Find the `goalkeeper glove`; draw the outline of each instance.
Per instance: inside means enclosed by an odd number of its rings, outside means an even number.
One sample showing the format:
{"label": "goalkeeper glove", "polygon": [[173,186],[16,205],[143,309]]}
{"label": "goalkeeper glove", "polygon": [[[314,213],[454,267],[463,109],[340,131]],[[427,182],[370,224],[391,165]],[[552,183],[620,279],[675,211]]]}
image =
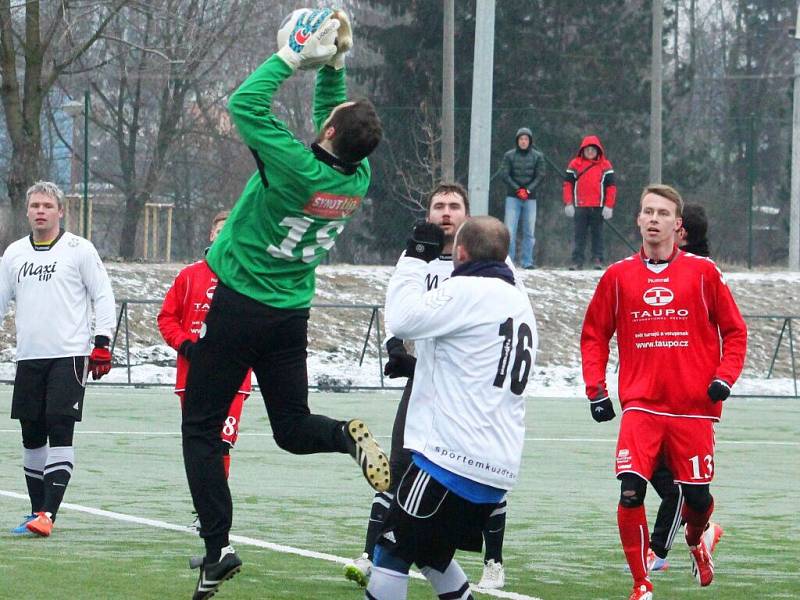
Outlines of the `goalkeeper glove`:
{"label": "goalkeeper glove", "polygon": [[416,362],[416,358],[408,353],[404,345],[402,340],[396,337],[392,337],[385,343],[389,358],[384,368],[384,374],[391,379],[402,377],[413,378]]}
{"label": "goalkeeper glove", "polygon": [[708,387],[707,393],[712,402],[724,401],[728,398],[731,392],[731,387],[724,380],[718,379],[714,379]]}
{"label": "goalkeeper glove", "polygon": [[97,335],[95,338],[95,346],[89,357],[89,371],[91,372],[93,380],[97,380],[108,373],[111,370],[112,356],[108,348],[110,340],[107,336]]}
{"label": "goalkeeper glove", "polygon": [[568,218],[573,218],[575,214],[575,206],[571,204],[568,204],[564,206],[564,210],[565,214]]}
{"label": "goalkeeper glove", "polygon": [[608,395],[603,395],[590,401],[590,409],[592,418],[597,422],[603,422],[612,420],[616,416],[614,411],[613,404]]}
{"label": "goalkeeper glove", "polygon": [[331,60],[325,63],[338,71],[344,67],[345,54],[351,50],[353,44],[352,27],[348,15],[341,9],[335,9],[332,16],[340,23],[335,41],[334,42],[337,49],[336,53]]}
{"label": "goalkeeper glove", "polygon": [[529,199],[529,195],[528,191],[526,188],[522,187],[518,189],[517,188],[516,194],[517,198],[524,201]]}
{"label": "goalkeeper glove", "polygon": [[178,350],[178,353],[183,356],[189,361],[191,361],[192,355],[196,345],[196,342],[187,339],[181,344]]}
{"label": "goalkeeper glove", "polygon": [[412,235],[407,241],[406,256],[421,259],[426,262],[430,262],[438,257],[441,253],[444,243],[444,232],[438,225],[427,222],[421,222],[414,227]]}
{"label": "goalkeeper glove", "polygon": [[602,215],[604,220],[609,220],[612,218],[613,214],[613,209],[608,207],[603,207],[602,210]]}
{"label": "goalkeeper glove", "polygon": [[332,18],[333,11],[329,9],[316,10],[304,9],[298,9],[286,18],[279,31],[277,37],[279,49],[277,54],[292,70],[317,68],[333,58],[337,50],[335,43],[337,31],[340,25],[338,19]]}

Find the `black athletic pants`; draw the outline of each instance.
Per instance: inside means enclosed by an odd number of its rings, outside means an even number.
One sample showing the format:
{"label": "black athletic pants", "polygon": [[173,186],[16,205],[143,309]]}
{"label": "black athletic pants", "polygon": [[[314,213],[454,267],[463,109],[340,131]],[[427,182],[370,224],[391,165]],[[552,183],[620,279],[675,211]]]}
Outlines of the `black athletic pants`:
{"label": "black athletic pants", "polygon": [[223,463],[224,444],[220,435],[230,404],[248,369],[252,367],[261,389],[275,441],[279,447],[297,455],[321,452],[348,452],[342,422],[310,413],[308,405],[308,383],[306,366],[308,309],[288,310],[269,307],[234,291],[220,283],[216,289],[205,325],[206,330],[193,352],[188,375],[183,413],[182,431],[184,462],[191,494],[199,518],[208,556],[213,556],[227,544],[232,520],[232,503]]}
{"label": "black athletic pants", "polygon": [[592,259],[598,259],[602,261],[604,256],[603,239],[603,220],[601,207],[577,207],[575,211],[574,220],[574,247],[572,257],[573,264],[579,265],[583,264],[584,259],[587,231],[591,233],[591,251]]}
{"label": "black athletic pants", "polygon": [[671,548],[674,537],[682,522],[681,516],[682,494],[679,484],[674,483],[672,472],[665,466],[661,465],[654,472],[650,480],[651,484],[661,498],[660,504],[650,540],[650,546],[659,558],[666,558],[668,552]]}

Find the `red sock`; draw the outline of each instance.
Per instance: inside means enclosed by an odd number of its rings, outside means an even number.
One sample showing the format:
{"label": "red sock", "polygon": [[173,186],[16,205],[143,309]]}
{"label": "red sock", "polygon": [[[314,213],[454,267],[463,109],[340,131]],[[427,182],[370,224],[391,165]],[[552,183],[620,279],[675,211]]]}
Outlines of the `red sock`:
{"label": "red sock", "polygon": [[686,541],[689,546],[697,546],[709,521],[714,509],[714,503],[713,499],[705,512],[700,513],[691,508],[688,504],[684,503],[682,511],[682,516],[686,523],[685,530],[685,535]]}
{"label": "red sock", "polygon": [[625,555],[633,577],[635,586],[645,585],[648,590],[652,590],[652,584],[648,578],[647,565],[647,557],[649,546],[649,533],[644,505],[630,509],[619,504],[617,514],[620,537]]}
{"label": "red sock", "polygon": [[225,475],[226,479],[230,478],[229,477],[230,465],[230,458],[231,458],[229,454],[225,454],[224,456],[223,454],[223,459]]}

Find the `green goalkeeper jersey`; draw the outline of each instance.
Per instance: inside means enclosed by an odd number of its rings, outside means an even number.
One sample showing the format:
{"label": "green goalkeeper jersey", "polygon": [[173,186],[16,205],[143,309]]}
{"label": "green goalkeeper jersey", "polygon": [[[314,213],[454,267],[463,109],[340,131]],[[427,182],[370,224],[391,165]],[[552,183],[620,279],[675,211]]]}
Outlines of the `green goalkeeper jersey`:
{"label": "green goalkeeper jersey", "polygon": [[[207,261],[222,283],[239,293],[276,308],[293,309],[310,307],[315,291],[315,269],[333,246],[336,239],[359,206],[369,186],[371,172],[367,159],[349,169],[317,157],[317,153],[298,140],[272,112],[272,99],[280,84],[292,74],[292,69],[274,54],[242,84],[230,99],[229,110],[242,138],[254,154],[258,168],[250,179],[207,256]],[[338,70],[325,66],[317,72],[313,111],[314,126],[318,132],[334,107],[347,100],[344,69]]]}

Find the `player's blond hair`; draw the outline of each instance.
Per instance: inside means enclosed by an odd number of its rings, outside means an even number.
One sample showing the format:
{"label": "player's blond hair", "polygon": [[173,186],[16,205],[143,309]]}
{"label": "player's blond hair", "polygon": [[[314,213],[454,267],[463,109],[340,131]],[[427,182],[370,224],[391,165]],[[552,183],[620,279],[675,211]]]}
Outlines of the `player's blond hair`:
{"label": "player's blond hair", "polygon": [[684,202],[679,192],[674,188],[668,185],[662,184],[650,184],[643,189],[640,199],[640,210],[645,196],[651,193],[671,201],[676,205],[676,217],[682,217],[683,212]]}
{"label": "player's blond hair", "polygon": [[214,227],[221,221],[225,221],[229,217],[231,210],[224,210],[217,213],[212,220],[210,230],[213,231]]}
{"label": "player's blond hair", "polygon": [[55,183],[47,181],[36,181],[26,192],[26,208],[32,195],[37,194],[45,195],[56,201],[59,209],[63,207],[64,199],[64,193]]}

